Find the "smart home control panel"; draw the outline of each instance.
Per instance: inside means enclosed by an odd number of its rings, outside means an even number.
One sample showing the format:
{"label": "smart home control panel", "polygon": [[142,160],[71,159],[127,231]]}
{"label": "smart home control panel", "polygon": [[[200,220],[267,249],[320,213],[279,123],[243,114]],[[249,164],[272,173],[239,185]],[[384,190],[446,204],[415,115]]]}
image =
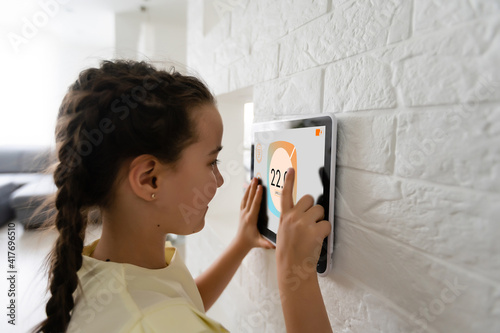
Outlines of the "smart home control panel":
{"label": "smart home control panel", "polygon": [[288,168],[292,167],[295,171],[295,179],[293,191],[293,199],[294,203],[307,193],[315,198],[316,204],[323,205],[325,212],[325,218],[331,222],[332,227],[330,235],[324,240],[321,254],[317,266],[317,270],[320,275],[327,275],[331,267],[331,261],[333,253],[334,232],[334,198],[335,176],[336,136],[337,125],[335,117],[331,114],[322,114],[290,120],[256,123],[252,129],[252,161],[251,165],[252,177],[258,177],[265,189],[261,207],[258,225],[260,232],[275,245],[281,212],[281,199],[284,181]]}

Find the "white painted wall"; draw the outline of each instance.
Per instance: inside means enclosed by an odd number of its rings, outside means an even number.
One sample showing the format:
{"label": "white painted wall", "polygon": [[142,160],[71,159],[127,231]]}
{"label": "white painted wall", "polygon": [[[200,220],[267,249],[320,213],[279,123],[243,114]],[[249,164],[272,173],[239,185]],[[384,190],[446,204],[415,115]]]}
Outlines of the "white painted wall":
{"label": "white painted wall", "polygon": [[143,12],[136,10],[129,12],[120,12],[115,14],[115,28],[116,32],[115,43],[115,57],[122,58],[151,61],[159,67],[167,67],[174,66],[181,71],[186,71],[186,27],[185,8],[178,6],[179,13],[175,20],[167,18],[173,14],[164,9],[156,12],[154,8]]}
{"label": "white painted wall", "polygon": [[[336,215],[336,244],[333,273],[319,281],[334,332],[500,332],[500,222],[500,66],[500,3],[494,0],[466,1],[423,0],[407,1],[329,0],[305,1],[211,1],[225,6],[218,23],[205,35],[203,0],[190,0],[188,10],[188,64],[204,78],[218,96],[246,87],[252,89],[257,122],[316,112],[335,112],[339,120]],[[251,252],[218,303],[214,316],[234,332],[285,332],[277,288],[274,252],[258,249]],[[223,248],[235,230],[235,217],[222,221],[208,221],[208,227],[187,239],[188,265],[195,275],[205,268]]]}

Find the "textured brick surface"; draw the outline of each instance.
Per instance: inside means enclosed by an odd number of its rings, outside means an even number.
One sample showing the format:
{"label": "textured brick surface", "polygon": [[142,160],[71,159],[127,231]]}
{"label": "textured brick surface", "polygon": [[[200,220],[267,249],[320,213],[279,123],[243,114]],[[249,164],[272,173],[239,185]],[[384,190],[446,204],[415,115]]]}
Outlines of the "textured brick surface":
{"label": "textured brick surface", "polygon": [[250,38],[252,46],[259,47],[264,44],[274,41],[283,36],[287,33],[326,13],[327,7],[327,0],[314,0],[308,1],[300,0],[278,1],[254,0],[250,1],[238,1],[232,12],[232,26],[231,24],[232,35],[239,38],[243,35]]}
{"label": "textured brick surface", "polygon": [[252,46],[260,46],[273,41],[283,36],[287,33],[287,28],[285,22],[285,16],[282,10],[282,1],[268,1],[262,0],[250,1],[240,1],[243,6],[235,6],[232,15],[232,24],[231,28],[232,36],[240,37],[244,35],[250,39]]}
{"label": "textured brick surface", "polygon": [[467,190],[458,191],[453,188],[414,181],[396,179],[392,177],[363,172],[341,167],[337,172],[337,191],[336,214],[341,217],[360,224],[368,228],[400,242],[419,249],[432,256],[458,265],[464,269],[472,271],[493,281],[500,281],[500,262],[490,260],[500,255],[500,244],[495,237],[487,237],[487,235],[500,235],[500,225],[497,220],[500,213],[500,193],[495,195]]}
{"label": "textured brick surface", "polygon": [[328,4],[328,0],[312,0],[308,1],[300,0],[291,0],[287,1],[280,1],[281,5],[281,10],[285,18],[286,25],[288,32],[292,31],[306,23],[322,15],[326,12]]}
{"label": "textured brick surface", "polygon": [[346,1],[336,7],[332,14],[322,16],[283,38],[281,45],[280,73],[287,75],[320,65],[335,61],[386,45],[389,33],[394,23],[394,31],[400,30],[400,20],[391,20],[400,10],[405,11],[404,7],[409,6],[411,2],[393,1],[386,1],[374,2],[362,0],[360,1]]}
{"label": "textured brick surface", "polygon": [[337,145],[337,165],[344,166],[349,166],[358,169],[362,169],[384,174],[392,174],[394,166],[394,161],[396,116],[392,115],[362,116],[350,114],[337,115],[338,126]]}
{"label": "textured brick surface", "polygon": [[266,82],[255,86],[254,91],[254,109],[257,114],[263,113],[267,114],[280,115],[321,113],[322,74],[320,69],[315,69],[306,71],[291,77]]}
{"label": "textured brick surface", "polygon": [[409,322],[422,322],[439,332],[446,331],[452,326],[454,332],[464,332],[483,331],[492,332],[497,323],[492,322],[500,296],[500,286],[486,283],[445,264],[429,259],[426,255],[374,233],[346,222],[340,218],[338,229],[339,244],[336,250],[337,269],[360,280],[364,284],[375,290],[396,305],[400,307],[410,314]]}
{"label": "textured brick surface", "polygon": [[319,282],[322,289],[330,320],[333,332],[411,332],[415,329],[415,325],[408,318],[408,314],[398,311],[397,307],[382,298],[373,291],[363,286],[352,277],[344,274],[336,269],[328,279],[321,278]]}
{"label": "textured brick surface", "polygon": [[403,113],[398,116],[398,125],[396,143],[396,173],[403,177],[418,178],[440,183],[500,193],[500,113],[497,105],[489,104],[465,103],[457,106],[416,113]]}
{"label": "textured brick surface", "polygon": [[391,65],[393,69],[393,84],[400,92],[405,105],[414,106],[463,103],[469,101],[487,101],[500,99],[500,69],[497,65],[500,61],[500,15],[458,26],[455,30],[443,29],[433,34],[429,34],[384,50],[375,52],[375,57],[381,61]]}
{"label": "textured brick surface", "polygon": [[415,32],[420,33],[431,32],[440,28],[456,25],[474,18],[474,12],[469,1],[465,0],[446,1],[446,0],[419,0],[415,2],[415,13],[414,18]]}
{"label": "textured brick surface", "polygon": [[[228,46],[237,53],[241,52],[245,52],[245,47],[241,50],[236,50],[232,44],[229,38],[230,34],[230,25],[231,19],[230,15],[226,14],[222,14],[218,18],[218,24],[213,27],[210,31],[204,31],[203,36],[203,41],[202,41],[206,54],[213,52],[217,53],[217,49],[214,49],[214,45],[219,45],[220,48],[224,45]],[[237,43],[238,45],[245,46],[245,41],[233,41],[233,43]],[[232,55],[227,54],[228,58]],[[234,57],[238,55],[236,54],[231,56]]]}
{"label": "textured brick surface", "polygon": [[494,14],[498,14],[499,11],[500,13],[500,2],[499,2],[495,0],[474,0],[476,1],[471,1],[470,4],[473,8],[477,17],[480,17],[489,15]]}
{"label": "textured brick surface", "polygon": [[274,44],[271,44],[252,51],[252,54],[230,66],[230,89],[231,91],[252,85],[256,82],[262,82],[277,78],[278,74],[278,46]]}
{"label": "textured brick surface", "polygon": [[337,62],[327,67],[325,75],[325,81],[324,98],[325,104],[324,108],[325,112],[339,112],[386,108],[391,108],[396,106],[397,102],[395,93],[391,83],[391,70],[389,65],[367,56],[364,56],[353,59],[349,59]]}
{"label": "textured brick surface", "polygon": [[248,38],[229,38],[223,42],[220,46],[215,49],[215,66],[225,67],[229,65],[235,61],[248,55],[250,51],[250,42]]}

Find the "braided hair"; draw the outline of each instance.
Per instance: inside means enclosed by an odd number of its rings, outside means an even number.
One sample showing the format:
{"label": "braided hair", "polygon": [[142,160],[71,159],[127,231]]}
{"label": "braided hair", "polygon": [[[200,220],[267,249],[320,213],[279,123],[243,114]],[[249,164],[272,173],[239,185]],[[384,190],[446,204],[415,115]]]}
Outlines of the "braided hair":
{"label": "braided hair", "polygon": [[195,77],[183,75],[173,70],[158,70],[151,64],[128,60],[102,61],[99,68],[90,68],[81,72],[78,78],[69,88],[60,106],[56,128],[56,152],[58,159],[53,174],[57,190],[55,198],[55,215],[45,226],[52,225],[58,230],[59,236],[45,263],[50,266],[49,281],[51,296],[46,305],[47,318],[34,328],[33,332],[65,332],[69,324],[74,303],[73,295],[79,283],[77,273],[82,265],[82,253],[89,212],[108,207],[111,203],[120,167],[126,160],[144,154],[151,154],[163,162],[173,164],[179,159],[183,149],[197,140],[193,122],[192,109],[207,104],[215,104],[214,97],[203,83]]}

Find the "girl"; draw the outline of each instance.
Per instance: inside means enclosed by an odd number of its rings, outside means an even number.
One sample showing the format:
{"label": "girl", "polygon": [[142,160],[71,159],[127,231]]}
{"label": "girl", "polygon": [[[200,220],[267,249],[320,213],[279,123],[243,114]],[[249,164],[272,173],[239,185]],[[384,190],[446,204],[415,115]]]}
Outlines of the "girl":
{"label": "girl", "polygon": [[[223,182],[217,166],[223,131],[222,121],[215,104],[215,99],[204,84],[194,77],[158,70],[145,62],[122,61],[103,61],[100,67],[84,70],[65,96],[59,110],[56,137],[58,162],[53,173],[57,188],[54,223],[60,234],[49,258],[51,267],[49,275],[51,296],[46,305],[47,318],[35,328],[35,332],[225,332],[225,328],[205,315],[227,285],[248,252],[255,247],[272,248],[271,244],[259,234],[256,224],[263,189],[254,178],[243,196],[238,233],[232,243],[207,271],[194,281],[173,247],[164,247],[167,233],[185,235],[201,231],[209,203]],[[287,329],[291,332],[331,331],[319,288],[315,268],[303,263],[318,258],[322,239],[329,233],[330,225],[323,218],[322,206],[313,206],[313,197],[305,196],[294,205],[292,200],[293,172],[291,168],[285,181],[282,215],[276,251],[280,292]],[[89,213],[97,208],[102,221],[102,237],[84,248],[84,239]],[[289,286],[289,274],[297,267],[301,267],[300,282]]]}

